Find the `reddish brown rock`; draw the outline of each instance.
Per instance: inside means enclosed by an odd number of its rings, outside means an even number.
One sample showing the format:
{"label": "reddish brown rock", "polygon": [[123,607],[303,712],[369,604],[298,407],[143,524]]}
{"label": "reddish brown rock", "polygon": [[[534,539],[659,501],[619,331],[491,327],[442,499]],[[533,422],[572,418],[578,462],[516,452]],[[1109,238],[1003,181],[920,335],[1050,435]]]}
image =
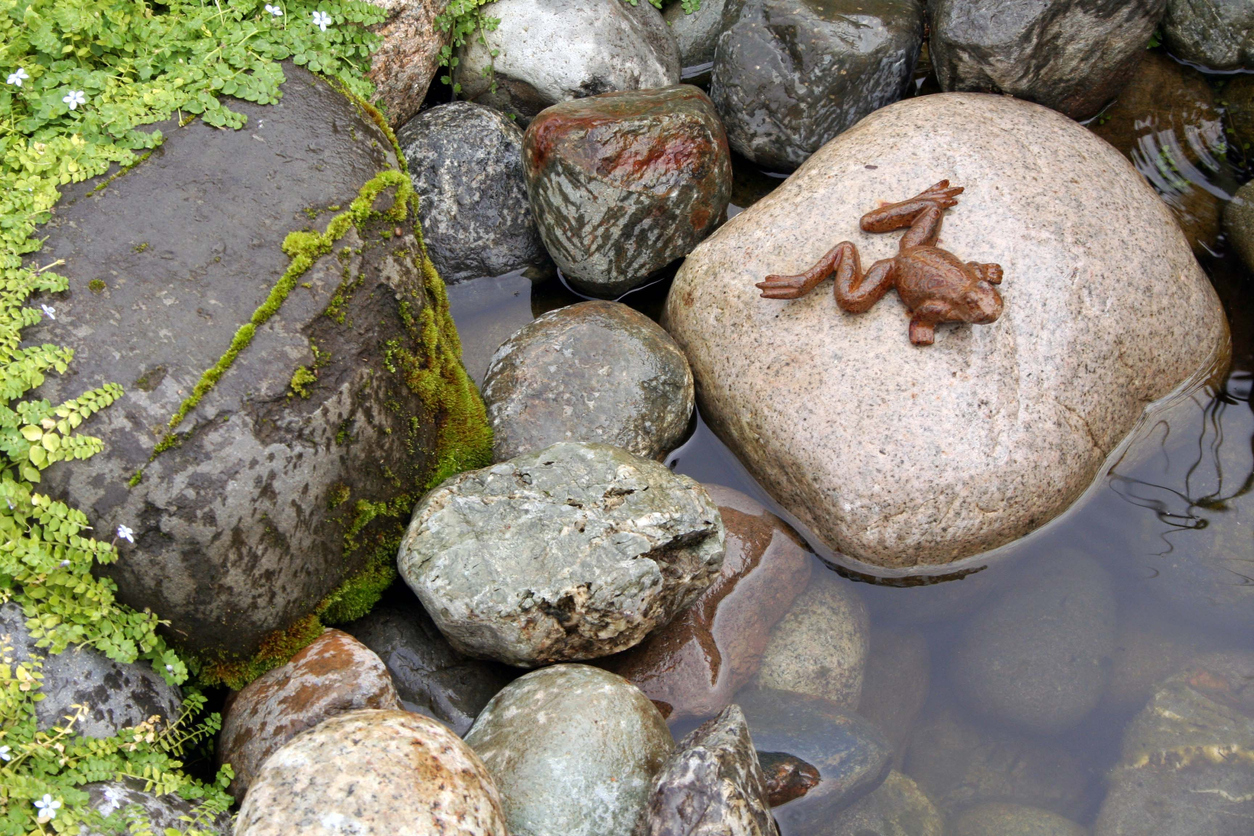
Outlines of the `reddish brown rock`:
{"label": "reddish brown rock", "polygon": [[750,497],[722,486],[705,486],[719,508],[727,531],[726,550],[722,573],[688,610],[630,650],[607,660],[605,666],[630,680],[652,700],[669,720],[714,715],[731,702],[735,692],[753,678],[774,625],[780,620],[806,585],[812,572],[808,553],[793,530]]}
{"label": "reddish brown rock", "polygon": [[448,6],[448,0],[368,0],[387,12],[387,19],[372,30],[382,38],[382,43],[372,57],[371,68],[368,76],[377,89],[373,102],[383,109],[390,125],[395,129],[417,114],[438,68],[440,48],[449,43],[449,33],[435,27],[434,20]]}
{"label": "reddish brown rock", "polygon": [[230,763],[236,776],[227,790],[238,799],[242,798],[265,760],[294,736],[332,716],[356,709],[400,709],[399,697],[384,664],[374,652],[348,634],[334,629],[329,629],[282,667],[270,671],[241,690],[229,705],[219,738],[218,755],[220,762]]}

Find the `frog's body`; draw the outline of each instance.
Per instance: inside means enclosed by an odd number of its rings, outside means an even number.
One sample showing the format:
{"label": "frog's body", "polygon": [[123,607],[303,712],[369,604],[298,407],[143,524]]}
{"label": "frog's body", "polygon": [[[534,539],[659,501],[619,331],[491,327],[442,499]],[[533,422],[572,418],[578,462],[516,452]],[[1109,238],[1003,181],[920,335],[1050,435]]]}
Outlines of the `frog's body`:
{"label": "frog's body", "polygon": [[835,272],[835,297],[840,309],[857,314],[870,308],[894,286],[911,315],[909,333],[912,344],[932,345],[936,322],[990,323],[998,318],[1004,306],[995,285],[1000,284],[1003,272],[999,265],[960,261],[956,256],[936,246],[944,210],[953,206],[963,187],[950,187],[946,179],[907,201],[886,205],[861,217],[860,226],[866,232],[887,232],[909,226],[895,257],[879,261],[863,274],[857,248],[848,240],[837,245],[806,272],[793,276],[772,275],[756,285],[767,299],[795,299],[806,294]]}

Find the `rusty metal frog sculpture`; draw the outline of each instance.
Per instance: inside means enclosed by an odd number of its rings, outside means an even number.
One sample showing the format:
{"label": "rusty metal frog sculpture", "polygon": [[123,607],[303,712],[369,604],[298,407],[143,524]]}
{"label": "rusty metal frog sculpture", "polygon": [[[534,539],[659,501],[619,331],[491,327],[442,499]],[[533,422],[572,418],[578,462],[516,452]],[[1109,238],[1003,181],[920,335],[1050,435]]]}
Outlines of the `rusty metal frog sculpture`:
{"label": "rusty metal frog sculpture", "polygon": [[852,313],[866,312],[894,286],[910,314],[909,337],[914,345],[932,345],[935,327],[938,322],[992,323],[1003,312],[1003,300],[994,286],[1002,282],[1002,268],[997,264],[963,262],[949,252],[936,246],[944,210],[955,205],[963,187],[952,187],[944,179],[913,198],[868,212],[859,220],[862,231],[880,233],[910,227],[901,240],[897,256],[875,262],[864,275],[856,245],[847,241],[837,244],[810,269],[794,276],[771,275],[756,285],[767,299],[794,299],[804,296],[835,271],[835,297],[839,308]]}

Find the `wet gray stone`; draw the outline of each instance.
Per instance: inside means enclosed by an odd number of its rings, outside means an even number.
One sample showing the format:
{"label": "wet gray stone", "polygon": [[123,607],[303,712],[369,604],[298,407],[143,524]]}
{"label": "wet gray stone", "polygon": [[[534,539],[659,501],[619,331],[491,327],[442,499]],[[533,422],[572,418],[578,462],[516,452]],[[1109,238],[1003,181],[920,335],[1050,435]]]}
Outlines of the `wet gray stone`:
{"label": "wet gray stone", "polygon": [[878,625],[872,632],[862,689],[857,711],[884,731],[892,744],[894,769],[900,769],[904,761],[907,744],[916,719],[927,698],[931,676],[930,653],[926,639],[920,632],[898,632]]}
{"label": "wet gray stone", "polygon": [[1223,215],[1224,232],[1230,245],[1250,270],[1254,270],[1254,180],[1240,188],[1225,208]]}
{"label": "wet gray stone", "polygon": [[812,577],[809,587],[797,598],[789,612],[776,625],[763,655],[755,682],[758,687],[790,691],[822,698],[845,708],[856,709],[861,695],[870,639],[870,620],[866,607],[852,583],[829,571],[819,571]]}
{"label": "wet gray stone", "polygon": [[727,0],[701,0],[699,8],[691,14],[684,13],[683,4],[678,2],[668,5],[662,13],[677,43],[681,66],[685,69],[699,65],[708,64],[713,61],[717,41],[722,29],[723,14]]}
{"label": "wet gray stone", "polygon": [[1228,79],[1223,88],[1222,97],[1225,107],[1225,114],[1232,138],[1239,149],[1249,154],[1254,148],[1254,75],[1242,74]]}
{"label": "wet gray stone", "polygon": [[406,710],[425,714],[444,723],[461,736],[465,735],[484,706],[517,675],[511,668],[492,662],[470,658],[454,650],[418,601],[411,598],[410,606],[379,604],[365,617],[343,628],[372,650],[383,660]]}
{"label": "wet gray stone", "polygon": [[728,0],[715,55],[710,95],[724,121],[732,148],[756,164],[777,171],[792,171],[823,145],[866,115],[901,98],[909,84],[922,41],[924,25],[923,5],[911,0]]}
{"label": "wet gray stone", "polygon": [[536,670],[515,681],[494,698],[480,716],[466,739],[487,767],[500,790],[511,836],[629,836],[641,820],[653,781],[673,747],[673,740],[659,712],[640,691],[618,676],[591,666],[563,664]]}
{"label": "wet gray stone", "polygon": [[1134,72],[1163,13],[1166,0],[938,0],[930,5],[930,55],[941,87],[947,91],[1006,93],[1051,107],[1077,120],[1091,117],[1116,96]]}
{"label": "wet gray stone", "polygon": [[679,85],[658,90],[615,92],[552,106],[536,117],[524,136],[524,166],[530,200],[547,250],[572,286],[588,294],[609,299],[647,282],[659,270],[688,253],[716,227],[729,201],[732,181],[729,149],[724,129],[707,95],[692,85]]}
{"label": "wet gray stone", "polygon": [[825,836],[944,836],[946,823],[936,808],[911,779],[894,770],[875,790],[836,814],[830,827],[822,831]]}
{"label": "wet gray stone", "polygon": [[1165,682],[1144,709],[1125,729],[1121,759],[1110,775],[1109,788],[1093,830],[1095,836],[1152,833],[1156,836],[1242,836],[1254,830],[1254,766],[1249,755],[1254,745],[1254,654],[1230,652],[1204,655]]}
{"label": "wet gray stone", "polygon": [[[315,259],[278,308],[172,433],[173,446],[154,456],[173,417],[267,300],[293,259],[282,247],[290,232],[324,230],[379,172],[400,172],[388,137],[353,102],[305,70],[286,63],[282,99],[271,106],[231,101],[249,120],[244,130],[219,130],[197,119],[181,128],[167,123],[161,150],[95,192],[96,181],[70,187],[48,226],[40,265],[62,258],[70,290],[46,301],[57,313],[23,332],[31,344],[64,344],[76,351],[70,374],[50,376],[37,394],[55,404],[110,381],[122,384],[126,395],[83,428],[106,442],[104,451],[85,461],[53,464],[44,474],[43,488],[86,512],[96,532],[108,537],[121,523],[134,530],[134,543],[118,541],[121,559],[98,570],[117,583],[119,601],[170,622],[163,632],[177,645],[202,654],[250,657],[267,634],[291,626],[364,565],[375,533],[402,520],[377,517],[356,548],[345,547],[361,500],[384,504],[427,483],[437,463],[436,431],[443,422],[475,422],[473,386],[457,393],[441,374],[418,374],[419,382],[436,390],[431,402],[401,374],[387,342],[446,367],[450,378],[456,362],[442,323],[420,335],[407,329],[436,303],[418,260],[419,240],[383,216],[345,234],[330,253]],[[467,403],[466,412],[451,416],[436,401]],[[376,209],[388,209],[394,190],[378,195]],[[315,380],[299,383],[301,369]],[[486,451],[463,450],[472,459]]]}
{"label": "wet gray stone", "polygon": [[494,459],[498,462],[563,441],[597,442],[619,447],[646,458],[661,459],[682,440],[694,407],[693,381],[686,359],[671,337],[649,318],[623,304],[611,302],[583,302],[542,315],[511,336],[495,351],[484,379],[483,394],[494,435]]}
{"label": "wet gray stone", "polygon": [[468,102],[454,102],[425,110],[397,131],[397,139],[408,164],[409,174],[420,197],[419,216],[428,253],[444,281],[450,283],[470,278],[489,277],[548,262],[528,200],[522,166],[522,131],[498,110]]}
{"label": "wet gray stone", "polygon": [[776,836],[778,831],[769,809],[765,781],[743,713],[733,703],[682,740],[655,778],[642,825],[637,831],[638,836]]}
{"label": "wet gray stone", "polygon": [[964,704],[978,712],[1031,733],[1055,734],[1077,726],[1100,701],[1109,676],[1115,636],[1115,602],[1112,582],[1107,572],[1093,560],[1077,554],[1046,557],[1023,572],[1015,585],[971,618],[951,660],[950,681]]}
{"label": "wet gray stone", "polygon": [[[501,20],[496,30],[484,32],[486,45],[471,37],[459,52],[455,80],[462,85],[461,97],[484,104],[516,116],[520,125],[525,127],[538,112],[555,103],[613,91],[659,88],[679,83],[680,69],[678,50],[660,12],[646,1],[631,5],[620,0],[496,0],[484,14]],[[490,80],[482,71],[492,64],[498,91],[490,92]],[[493,48],[499,52],[493,59],[489,53]]]}
{"label": "wet gray stone", "polygon": [[479,757],[450,730],[430,718],[406,712],[367,709],[336,715],[289,741],[265,762],[240,808],[233,836],[284,836],[298,832],[304,836],[346,836],[350,834],[464,834],[476,836],[507,836],[501,797]]}
{"label": "wet gray stone", "polygon": [[653,628],[670,620],[714,580],[722,565],[725,533],[717,508],[700,484],[657,463],[607,445],[566,442],[489,467],[456,475],[428,494],[416,509],[398,556],[400,573],[454,647],[463,652],[522,666],[607,655],[635,645]]}
{"label": "wet gray stone", "polygon": [[203,833],[227,835],[233,833],[229,812],[215,816],[201,810],[198,803],[184,799],[173,793],[159,796],[144,790],[144,782],[135,778],[122,781],[96,782],[83,785],[80,789],[88,793],[89,799],[85,805],[105,816],[116,815],[116,825],[80,826],[79,836],[121,836],[142,831],[127,824],[127,817],[135,815],[127,808],[139,807],[139,822],[149,825],[153,834],[163,834],[169,827],[182,834],[193,825]]}
{"label": "wet gray stone", "polygon": [[1018,804],[1002,803],[984,803],[964,811],[953,820],[948,836],[1088,836],[1087,829],[1066,818],[1045,810]]}
{"label": "wet gray stone", "polygon": [[1165,43],[1170,52],[1177,57],[1213,70],[1223,71],[1254,68],[1254,5],[1246,0],[1166,0],[1166,16],[1161,20]]}
{"label": "wet gray stone", "polygon": [[[10,644],[17,664],[41,659],[43,678],[40,689],[43,699],[34,704],[39,729],[45,731],[58,726],[64,727],[68,719],[76,717],[71,728],[74,734],[95,738],[113,737],[120,729],[137,726],[155,716],[167,725],[179,716],[182,700],[180,688],[166,683],[147,662],[119,663],[90,647],[72,647],[52,656],[36,646],[25,625],[26,619],[19,604],[8,602],[0,606],[0,644]],[[85,707],[81,717],[77,706]]]}
{"label": "wet gray stone", "polygon": [[774,808],[774,814],[783,831],[792,834],[821,834],[834,814],[879,786],[890,771],[891,751],[883,732],[863,718],[826,700],[789,692],[766,689],[749,689],[741,692],[736,699],[748,721],[754,745],[759,753],[783,753],[800,759],[818,772],[818,781],[801,796]]}

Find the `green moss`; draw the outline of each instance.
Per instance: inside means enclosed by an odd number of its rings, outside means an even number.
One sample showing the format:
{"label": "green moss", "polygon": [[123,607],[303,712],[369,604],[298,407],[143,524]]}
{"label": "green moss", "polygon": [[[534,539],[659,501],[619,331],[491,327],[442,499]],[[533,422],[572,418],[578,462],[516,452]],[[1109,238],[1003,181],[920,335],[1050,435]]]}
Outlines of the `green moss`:
{"label": "green moss", "polygon": [[223,685],[237,691],[266,672],[287,662],[295,654],[318,638],[325,628],[316,614],[311,613],[284,630],[272,632],[263,641],[257,654],[246,660],[221,658],[212,660],[194,659],[188,665],[196,673],[201,684],[208,686]]}
{"label": "green moss", "polygon": [[103,280],[97,279],[93,279],[88,283],[88,287],[91,292],[98,294],[103,292],[107,286]]}
{"label": "green moss", "polygon": [[142,482],[142,470],[137,470],[128,481],[128,487],[133,488]]}
{"label": "green moss", "polygon": [[142,242],[132,248],[134,253],[142,253],[149,249],[150,245],[146,242]]}
{"label": "green moss", "polygon": [[333,510],[347,502],[350,497],[351,492],[348,486],[341,483],[337,483],[328,491],[327,504],[328,510]]}
{"label": "green moss", "polygon": [[302,365],[297,368],[293,374],[290,383],[290,387],[293,393],[304,399],[308,399],[310,393],[308,387],[317,381],[317,375]]}

